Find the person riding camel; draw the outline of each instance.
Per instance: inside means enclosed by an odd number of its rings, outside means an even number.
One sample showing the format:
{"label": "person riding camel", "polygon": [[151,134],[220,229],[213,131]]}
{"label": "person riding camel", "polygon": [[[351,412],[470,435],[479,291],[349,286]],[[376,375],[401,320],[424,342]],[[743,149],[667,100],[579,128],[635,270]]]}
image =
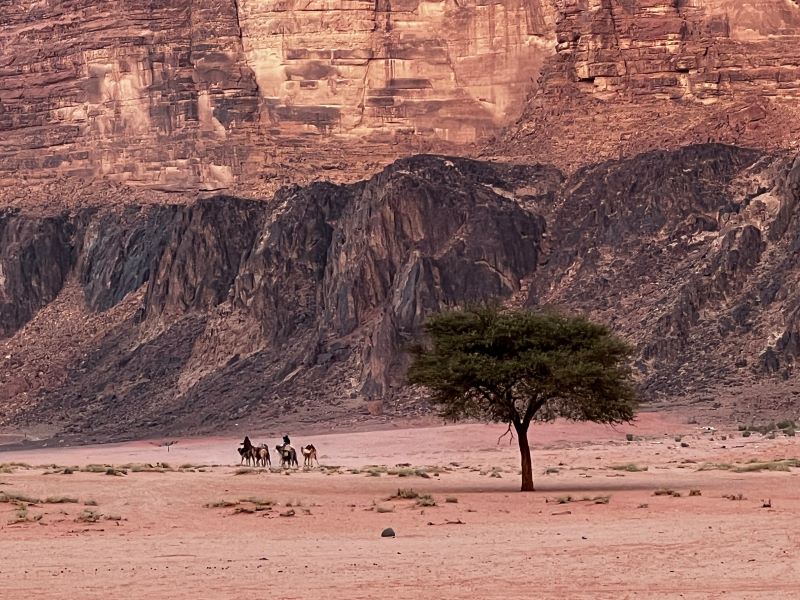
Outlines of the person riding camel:
{"label": "person riding camel", "polygon": [[292,448],[289,436],[288,434],[284,434],[283,439],[283,448],[286,450],[291,450]]}

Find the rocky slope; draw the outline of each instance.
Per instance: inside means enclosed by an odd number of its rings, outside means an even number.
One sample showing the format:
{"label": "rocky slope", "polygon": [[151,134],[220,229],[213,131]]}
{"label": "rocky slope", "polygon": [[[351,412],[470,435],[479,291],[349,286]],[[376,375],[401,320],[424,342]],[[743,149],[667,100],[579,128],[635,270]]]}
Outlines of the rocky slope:
{"label": "rocky slope", "polygon": [[554,167],[507,165],[433,156],[402,159],[368,180],[350,185],[323,183],[285,188],[268,203],[222,196],[186,205],[91,208],[45,218],[11,210],[0,214],[0,329],[2,333],[0,414],[5,425],[39,424],[82,439],[215,430],[232,424],[335,421],[350,423],[369,414],[412,414],[422,406],[413,392],[403,387],[404,347],[431,310],[496,297],[511,305],[556,305],[588,313],[612,325],[638,346],[637,370],[650,400],[724,402],[740,417],[767,408],[779,413],[796,411],[795,364],[800,351],[800,302],[798,290],[800,157],[718,145],[703,145],[596,164],[566,176]]}
{"label": "rocky slope", "polygon": [[[229,190],[256,196],[283,183],[313,180],[325,168],[329,177],[353,181],[398,157],[434,147],[468,154],[496,134],[485,155],[543,160],[569,171],[597,160],[694,142],[721,141],[763,148],[789,148],[798,140],[797,98],[800,91],[800,8],[794,0],[447,0],[288,2],[272,0],[174,0],[141,3],[130,0],[41,0],[0,4],[0,200],[17,205],[53,202],[53,194],[30,189],[66,177],[56,195],[69,204],[106,204],[109,194],[67,182],[94,177],[167,191]],[[20,192],[21,177],[29,184]]]}

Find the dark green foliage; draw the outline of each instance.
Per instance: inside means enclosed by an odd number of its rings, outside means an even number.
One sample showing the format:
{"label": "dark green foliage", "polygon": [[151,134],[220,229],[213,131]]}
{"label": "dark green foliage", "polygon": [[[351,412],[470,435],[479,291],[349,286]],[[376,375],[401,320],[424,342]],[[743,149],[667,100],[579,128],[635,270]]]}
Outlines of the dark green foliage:
{"label": "dark green foliage", "polygon": [[450,418],[475,417],[510,423],[527,419],[549,421],[559,417],[605,423],[620,423],[632,420],[636,403],[629,365],[630,346],[612,335],[607,328],[580,317],[569,317],[550,312],[504,311],[494,307],[482,307],[468,310],[444,312],[431,317],[425,328],[431,340],[431,348],[419,347],[413,348],[414,360],[409,372],[409,382],[425,386],[433,392],[433,400],[442,410],[443,415]]}
{"label": "dark green foliage", "polygon": [[410,382],[427,387],[442,415],[449,419],[475,418],[512,424],[518,433],[523,460],[523,489],[532,489],[532,480],[526,485],[527,430],[531,421],[551,421],[557,418],[604,423],[620,423],[630,421],[634,415],[636,399],[629,361],[633,350],[628,344],[611,334],[608,328],[581,317],[571,317],[552,312],[520,310],[505,310],[492,306],[454,310],[432,316],[424,326],[429,343],[412,348],[413,360],[408,376]]}

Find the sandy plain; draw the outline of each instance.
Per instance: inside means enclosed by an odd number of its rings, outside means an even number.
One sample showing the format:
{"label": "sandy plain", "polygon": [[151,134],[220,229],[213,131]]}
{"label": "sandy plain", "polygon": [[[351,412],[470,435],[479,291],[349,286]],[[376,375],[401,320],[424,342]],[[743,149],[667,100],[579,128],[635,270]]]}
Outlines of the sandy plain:
{"label": "sandy plain", "polygon": [[[310,599],[455,599],[800,598],[800,469],[774,460],[800,457],[797,437],[744,436],[733,428],[708,431],[673,414],[642,413],[635,424],[618,427],[561,423],[535,426],[531,433],[537,492],[520,494],[517,445],[499,437],[503,426],[463,425],[292,437],[296,445],[314,442],[324,468],[284,473],[240,469],[236,453],[239,437],[181,439],[167,450],[159,441],[0,452],[0,494],[37,500],[22,511],[20,501],[0,502],[0,598],[57,599],[188,598]],[[432,496],[435,506],[421,506],[418,499],[393,498],[401,488]],[[125,466],[127,474],[109,475],[80,469],[93,464]],[[276,445],[276,437],[252,435],[253,441]],[[395,529],[395,538],[380,537],[386,526]],[[784,470],[757,469],[758,461]],[[65,503],[43,502],[49,498],[79,500]],[[666,489],[680,495],[654,495]]]}

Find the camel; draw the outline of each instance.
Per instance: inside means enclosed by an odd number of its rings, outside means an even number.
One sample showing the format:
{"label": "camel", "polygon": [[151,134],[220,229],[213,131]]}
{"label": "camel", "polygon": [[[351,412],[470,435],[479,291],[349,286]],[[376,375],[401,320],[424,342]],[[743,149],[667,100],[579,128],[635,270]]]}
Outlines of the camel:
{"label": "camel", "polygon": [[301,452],[304,457],[304,468],[309,467],[313,467],[313,461],[317,460],[316,461],[319,467],[319,462],[317,457],[317,453],[316,449],[313,444],[309,444],[302,447]]}
{"label": "camel", "polygon": [[258,466],[259,464],[264,467],[271,466],[271,460],[269,450],[267,444],[263,444],[255,450],[256,452],[256,465]]}
{"label": "camel", "polygon": [[257,465],[258,458],[256,449],[251,442],[248,436],[245,436],[241,447],[237,449],[240,455],[240,465],[244,462],[249,466],[251,465],[251,461]]}
{"label": "camel", "polygon": [[276,449],[281,457],[281,468],[294,466],[295,467],[299,466],[295,449],[288,445],[276,445]]}

